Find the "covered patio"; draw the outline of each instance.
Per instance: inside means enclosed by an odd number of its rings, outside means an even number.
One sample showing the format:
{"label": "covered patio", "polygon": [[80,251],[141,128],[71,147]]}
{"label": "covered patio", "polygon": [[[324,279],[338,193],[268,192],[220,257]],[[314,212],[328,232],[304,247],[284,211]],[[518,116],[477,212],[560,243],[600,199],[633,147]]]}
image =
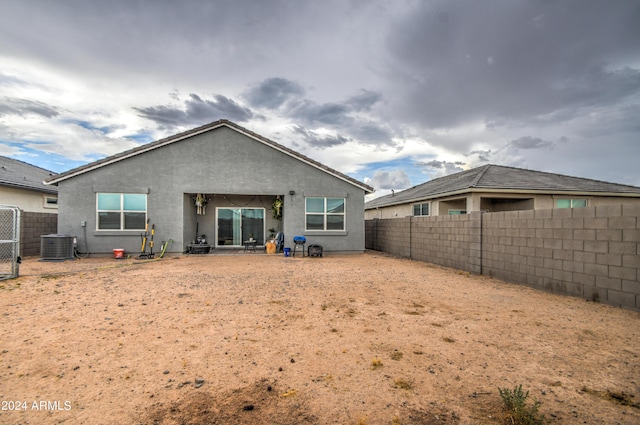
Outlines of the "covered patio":
{"label": "covered patio", "polygon": [[285,195],[273,195],[255,194],[251,195],[208,193],[184,193],[184,229],[185,241],[189,246],[196,245],[209,245],[212,251],[233,251],[244,250],[248,241],[252,240],[256,251],[264,251],[266,242],[275,238],[278,232],[282,232],[283,228]]}

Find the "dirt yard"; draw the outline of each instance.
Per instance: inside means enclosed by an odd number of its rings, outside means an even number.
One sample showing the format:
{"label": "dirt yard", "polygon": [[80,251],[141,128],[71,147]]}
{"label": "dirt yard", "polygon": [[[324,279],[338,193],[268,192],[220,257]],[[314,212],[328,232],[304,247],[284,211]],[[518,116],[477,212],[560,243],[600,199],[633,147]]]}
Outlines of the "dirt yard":
{"label": "dirt yard", "polygon": [[371,252],[359,255],[306,258],[258,254],[188,256],[151,260],[98,258],[54,263],[29,259],[22,263],[19,278],[0,282],[0,424],[493,424],[502,423],[502,401],[498,389],[520,385],[542,404],[539,410],[554,424],[640,424],[640,314],[579,299],[559,296],[457,271]]}

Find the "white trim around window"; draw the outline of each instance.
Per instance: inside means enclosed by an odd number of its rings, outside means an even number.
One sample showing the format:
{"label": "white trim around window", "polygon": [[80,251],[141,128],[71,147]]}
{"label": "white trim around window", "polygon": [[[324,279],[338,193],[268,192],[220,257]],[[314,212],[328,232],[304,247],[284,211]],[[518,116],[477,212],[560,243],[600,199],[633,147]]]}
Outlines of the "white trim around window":
{"label": "white trim around window", "polygon": [[346,231],[346,198],[320,197],[305,197],[305,231],[320,231],[324,232],[341,231]]}
{"label": "white trim around window", "polygon": [[422,203],[418,204],[414,204],[413,207],[413,216],[430,216],[430,203]]}
{"label": "white trim around window", "polygon": [[104,193],[98,192],[96,195],[96,229],[99,231],[144,231],[147,219],[147,195],[138,193]]}
{"label": "white trim around window", "polygon": [[57,209],[58,207],[58,199],[56,196],[48,195],[43,195],[43,208],[52,209]]}

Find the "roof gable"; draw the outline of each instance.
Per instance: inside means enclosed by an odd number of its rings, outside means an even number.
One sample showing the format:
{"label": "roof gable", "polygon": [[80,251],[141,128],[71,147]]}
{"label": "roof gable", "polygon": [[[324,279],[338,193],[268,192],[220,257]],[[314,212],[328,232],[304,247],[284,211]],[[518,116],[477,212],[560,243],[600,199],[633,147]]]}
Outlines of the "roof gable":
{"label": "roof gable", "polygon": [[494,190],[507,192],[576,193],[640,196],[640,188],[638,187],[552,173],[489,164],[483,166],[431,180],[400,192],[371,200],[365,204],[365,209],[369,209],[430,199],[443,196],[477,190]]}
{"label": "roof gable", "polygon": [[176,143],[194,136],[214,130],[221,127],[225,127],[245,135],[252,139],[268,146],[309,165],[359,188],[363,190],[367,193],[371,193],[375,190],[370,186],[337,171],[293,150],[255,133],[228,120],[223,119],[202,126],[122,152],[85,165],[73,169],[47,179],[44,183],[52,185],[113,163],[121,161],[170,144]]}
{"label": "roof gable", "polygon": [[0,185],[15,187],[24,189],[28,189],[40,192],[53,194],[57,192],[57,188],[45,185],[43,181],[55,175],[53,172],[18,160],[2,156],[0,156]]}

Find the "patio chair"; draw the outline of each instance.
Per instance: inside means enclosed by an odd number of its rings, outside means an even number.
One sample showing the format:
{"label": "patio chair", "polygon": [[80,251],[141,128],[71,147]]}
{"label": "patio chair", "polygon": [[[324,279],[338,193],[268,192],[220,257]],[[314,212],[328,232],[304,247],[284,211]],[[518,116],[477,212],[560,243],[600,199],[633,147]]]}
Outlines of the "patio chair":
{"label": "patio chair", "polygon": [[284,235],[282,232],[278,232],[276,235],[276,252],[279,253],[283,252],[284,244]]}

